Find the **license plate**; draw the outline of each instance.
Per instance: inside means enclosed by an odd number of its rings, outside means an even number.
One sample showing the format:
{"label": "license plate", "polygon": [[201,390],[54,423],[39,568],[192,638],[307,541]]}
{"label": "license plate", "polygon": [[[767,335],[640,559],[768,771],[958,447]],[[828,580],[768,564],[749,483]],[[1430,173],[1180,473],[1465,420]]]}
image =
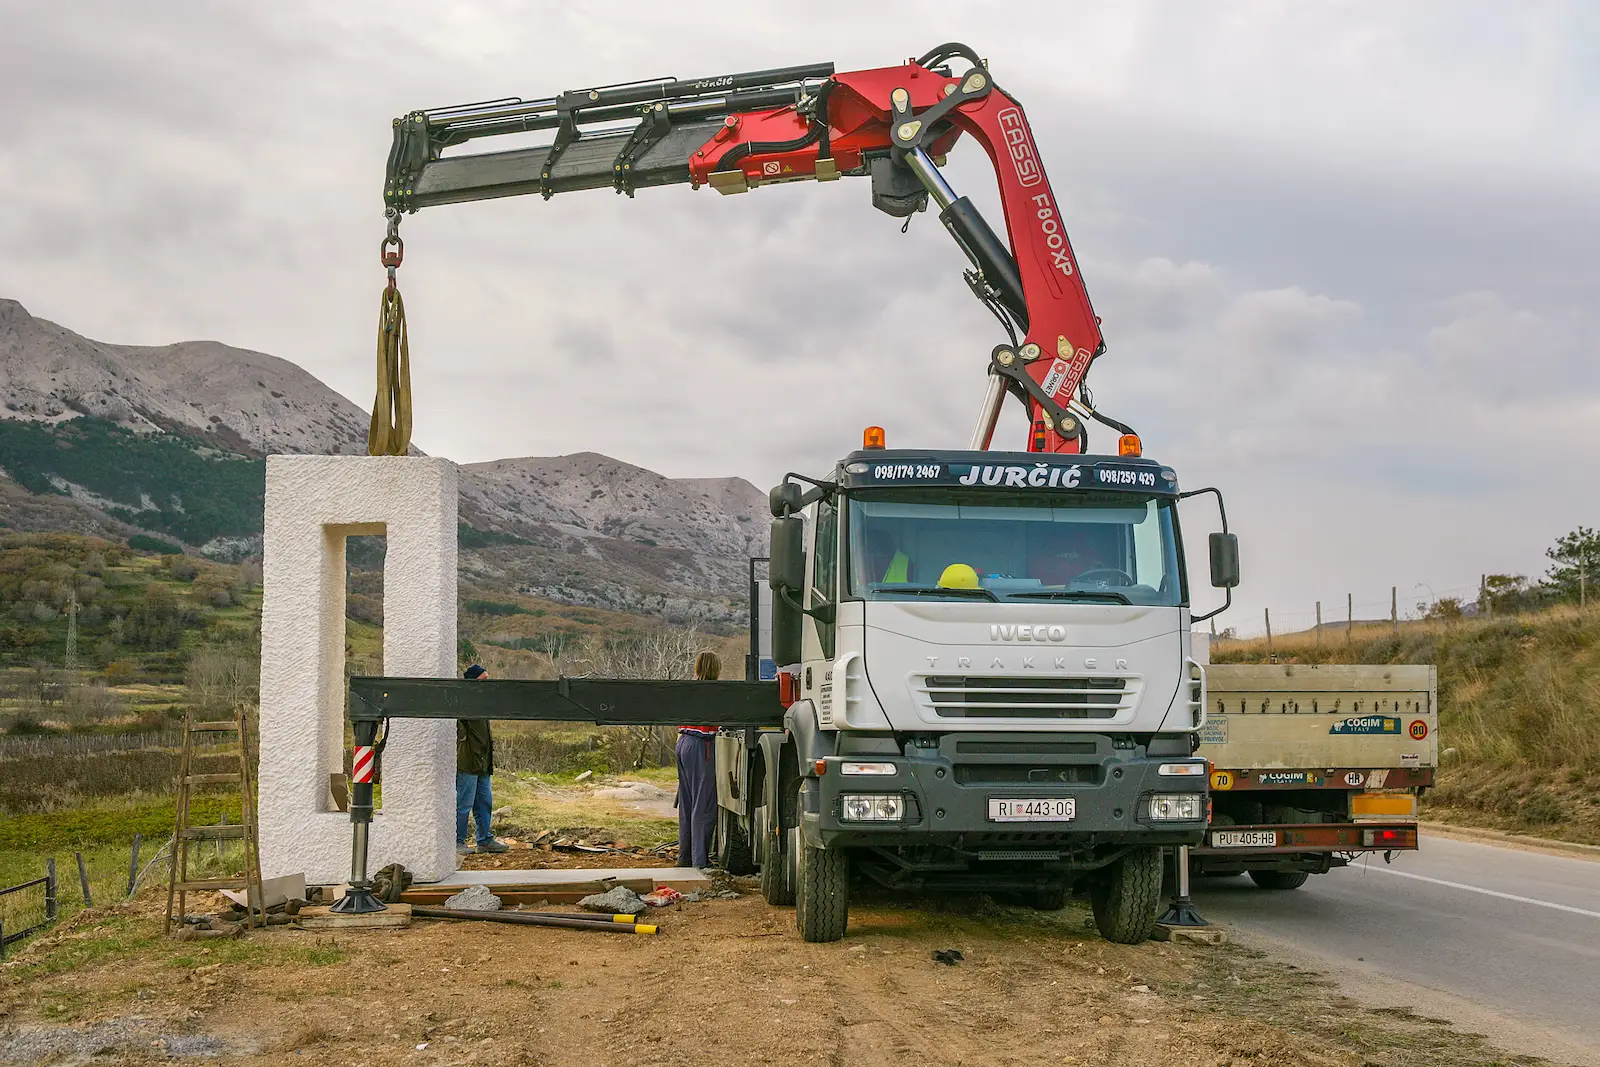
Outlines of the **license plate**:
{"label": "license plate", "polygon": [[988,803],[988,817],[990,821],[1003,822],[1043,822],[1070,821],[1075,818],[1075,798],[1045,798],[1005,799],[989,798]]}
{"label": "license plate", "polygon": [[1253,830],[1249,831],[1213,831],[1211,835],[1211,843],[1213,847],[1220,848],[1276,847],[1278,843],[1278,831],[1266,830]]}

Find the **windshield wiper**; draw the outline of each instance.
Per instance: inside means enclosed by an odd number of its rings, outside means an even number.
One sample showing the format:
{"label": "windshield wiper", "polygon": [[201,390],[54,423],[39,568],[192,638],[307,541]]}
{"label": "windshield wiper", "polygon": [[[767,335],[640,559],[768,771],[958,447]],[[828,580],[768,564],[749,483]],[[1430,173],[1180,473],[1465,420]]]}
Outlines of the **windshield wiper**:
{"label": "windshield wiper", "polygon": [[996,603],[999,599],[993,591],[983,588],[958,588],[934,586],[905,586],[897,585],[890,588],[883,588],[875,591],[882,595],[947,596],[985,599]]}
{"label": "windshield wiper", "polygon": [[1010,599],[1047,599],[1103,601],[1128,605],[1133,603],[1125,594],[1109,590],[1049,590],[1047,591],[1024,591],[1010,594]]}

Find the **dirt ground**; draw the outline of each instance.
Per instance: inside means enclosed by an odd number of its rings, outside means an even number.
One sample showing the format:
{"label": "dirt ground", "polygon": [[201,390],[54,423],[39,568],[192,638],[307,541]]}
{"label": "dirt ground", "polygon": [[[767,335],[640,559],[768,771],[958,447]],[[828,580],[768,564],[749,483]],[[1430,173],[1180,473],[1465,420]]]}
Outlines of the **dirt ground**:
{"label": "dirt ground", "polygon": [[[179,943],[162,939],[154,902],[82,915],[0,968],[0,1063],[154,1063],[201,1055],[222,1064],[436,1065],[461,1064],[555,1067],[717,1067],[752,1064],[902,1065],[1125,1065],[1129,1067],[1333,1067],[1535,1063],[1502,1055],[1439,1020],[1357,1006],[1311,975],[1246,949],[1107,944],[1096,936],[1081,905],[1050,914],[1005,907],[978,896],[926,899],[911,908],[859,893],[847,939],[833,945],[804,944],[795,933],[792,910],[767,906],[746,880],[739,899],[683,904],[660,912],[658,937],[419,920],[410,929],[325,935],[279,928],[227,942]],[[934,962],[934,951],[955,948],[965,957],[953,967]]]}

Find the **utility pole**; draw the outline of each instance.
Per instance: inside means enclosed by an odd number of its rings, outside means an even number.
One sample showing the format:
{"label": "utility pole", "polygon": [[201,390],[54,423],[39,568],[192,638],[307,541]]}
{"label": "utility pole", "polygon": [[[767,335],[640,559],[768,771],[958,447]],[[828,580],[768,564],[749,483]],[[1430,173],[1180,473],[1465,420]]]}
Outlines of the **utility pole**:
{"label": "utility pole", "polygon": [[1391,614],[1392,632],[1398,635],[1397,587],[1391,586]]}
{"label": "utility pole", "polygon": [[1273,651],[1273,641],[1270,620],[1270,608],[1264,608],[1264,615],[1269,656],[1271,656]]}
{"label": "utility pole", "polygon": [[1580,611],[1586,607],[1586,556],[1580,552],[1579,559],[1580,601]]}
{"label": "utility pole", "polygon": [[1316,601],[1316,626],[1315,630],[1316,636],[1316,647],[1320,649],[1322,642],[1322,606],[1320,601]]}
{"label": "utility pole", "polygon": [[1352,643],[1353,621],[1353,593],[1347,593],[1347,620],[1346,641],[1347,647]]}
{"label": "utility pole", "polygon": [[[78,604],[75,588],[70,595],[68,611],[68,626],[66,642],[65,663],[65,670],[70,674],[77,669],[78,613]],[[71,684],[70,676],[67,684]]]}
{"label": "utility pole", "polygon": [[1493,619],[1493,607],[1492,598],[1488,595],[1486,575],[1480,575],[1480,581],[1479,604],[1480,609],[1489,619]]}

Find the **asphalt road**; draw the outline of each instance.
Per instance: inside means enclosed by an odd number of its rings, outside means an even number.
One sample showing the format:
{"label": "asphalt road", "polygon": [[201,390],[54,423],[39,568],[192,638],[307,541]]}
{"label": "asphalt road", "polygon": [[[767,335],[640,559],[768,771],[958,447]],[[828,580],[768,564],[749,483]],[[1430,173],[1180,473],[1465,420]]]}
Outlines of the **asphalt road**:
{"label": "asphalt road", "polygon": [[1388,867],[1379,858],[1312,878],[1299,890],[1274,892],[1257,889],[1247,877],[1196,880],[1194,899],[1204,917],[1249,937],[1254,933],[1310,952],[1349,974],[1398,981],[1472,1002],[1487,1013],[1541,1029],[1600,1054],[1600,861],[1425,835],[1419,852],[1400,856]]}

